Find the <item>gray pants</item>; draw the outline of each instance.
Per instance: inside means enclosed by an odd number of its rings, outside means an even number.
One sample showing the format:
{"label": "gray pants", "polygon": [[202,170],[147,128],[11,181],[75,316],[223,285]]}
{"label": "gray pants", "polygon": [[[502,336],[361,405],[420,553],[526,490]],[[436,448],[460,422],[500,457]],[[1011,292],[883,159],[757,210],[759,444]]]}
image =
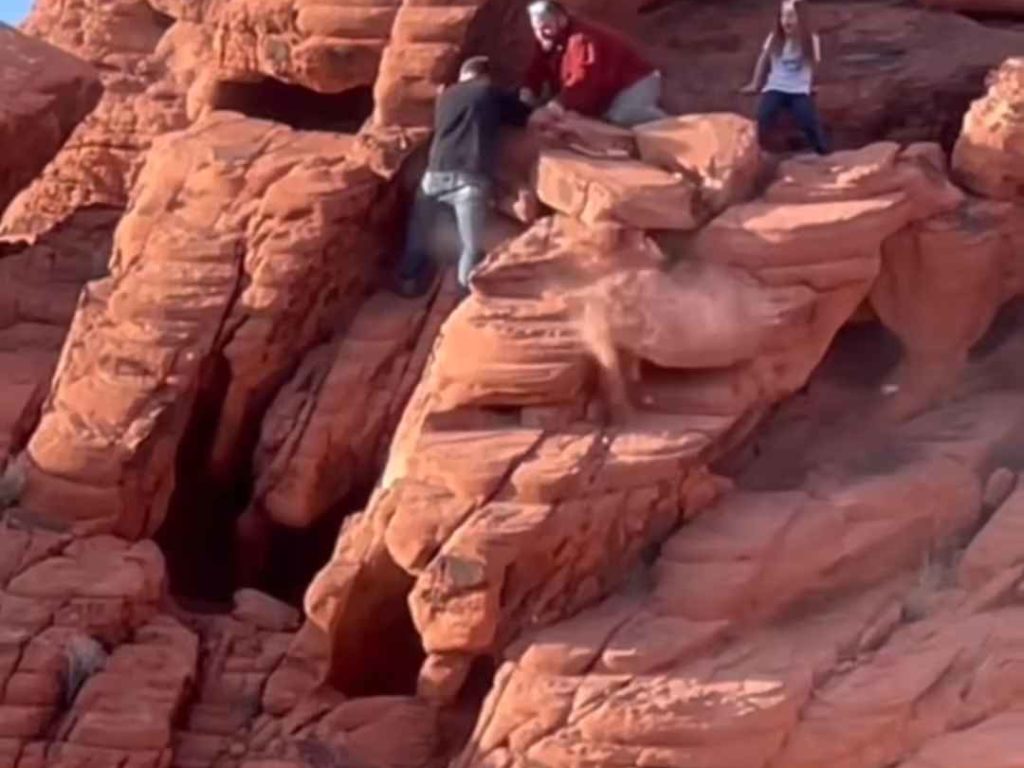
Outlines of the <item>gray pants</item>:
{"label": "gray pants", "polygon": [[660,72],[655,71],[622,91],[616,96],[605,115],[606,121],[620,126],[629,127],[666,118],[668,114],[659,107],[662,90],[662,80]]}
{"label": "gray pants", "polygon": [[416,279],[422,272],[429,257],[427,251],[442,208],[453,208],[461,243],[461,252],[458,268],[458,281],[464,288],[468,288],[470,274],[485,255],[483,240],[490,199],[490,185],[486,179],[479,176],[454,172],[438,172],[428,171],[423,178],[415,200],[409,223],[405,248],[400,269],[402,279]]}

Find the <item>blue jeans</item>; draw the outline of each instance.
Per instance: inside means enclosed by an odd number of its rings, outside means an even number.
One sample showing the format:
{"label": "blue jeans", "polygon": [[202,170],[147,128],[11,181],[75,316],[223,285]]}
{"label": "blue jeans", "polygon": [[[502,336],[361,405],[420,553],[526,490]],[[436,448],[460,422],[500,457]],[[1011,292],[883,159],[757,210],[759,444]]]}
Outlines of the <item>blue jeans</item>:
{"label": "blue jeans", "polygon": [[461,252],[458,269],[458,279],[463,288],[468,288],[470,274],[485,254],[483,241],[490,196],[489,182],[481,177],[462,173],[428,171],[424,176],[416,196],[409,222],[405,249],[400,268],[400,278],[407,280],[417,278],[422,274],[429,257],[427,252],[431,237],[443,208],[453,209],[461,242]]}
{"label": "blue jeans", "polygon": [[807,94],[795,94],[770,90],[762,94],[758,109],[757,120],[759,139],[763,147],[766,136],[777,120],[782,111],[789,111],[796,120],[798,126],[815,152],[821,155],[828,154],[830,150],[828,142],[823,130],[817,109],[811,96]]}
{"label": "blue jeans", "polygon": [[617,94],[604,117],[610,123],[625,127],[631,127],[663,119],[669,116],[659,105],[662,92],[662,80],[660,72],[653,72]]}

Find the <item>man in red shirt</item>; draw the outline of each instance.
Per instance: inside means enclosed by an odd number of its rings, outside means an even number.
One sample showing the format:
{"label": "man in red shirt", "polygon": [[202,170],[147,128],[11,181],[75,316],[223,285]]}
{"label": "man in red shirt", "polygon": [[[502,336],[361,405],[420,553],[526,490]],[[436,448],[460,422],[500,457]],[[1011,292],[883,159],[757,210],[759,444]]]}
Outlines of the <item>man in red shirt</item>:
{"label": "man in red shirt", "polygon": [[661,74],[630,43],[611,30],[572,16],[555,0],[536,0],[527,7],[537,46],[533,60],[527,73],[523,96],[529,103],[538,104],[550,98],[549,108],[553,111],[567,110],[627,127],[664,118],[667,114],[658,106],[661,96]]}

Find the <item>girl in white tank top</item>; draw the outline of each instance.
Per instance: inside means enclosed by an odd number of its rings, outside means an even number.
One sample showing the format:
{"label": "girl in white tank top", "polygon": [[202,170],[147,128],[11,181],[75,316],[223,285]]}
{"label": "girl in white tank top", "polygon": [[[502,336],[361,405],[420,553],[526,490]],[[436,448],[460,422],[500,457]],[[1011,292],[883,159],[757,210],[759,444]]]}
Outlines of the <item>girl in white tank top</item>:
{"label": "girl in white tank top", "polygon": [[742,91],[746,93],[762,93],[757,118],[760,138],[763,146],[765,137],[783,112],[788,112],[793,116],[813,149],[820,154],[827,154],[829,148],[812,95],[814,74],[821,61],[820,37],[812,32],[805,17],[805,0],[784,0],[778,18],[776,28],[766,39],[750,82]]}

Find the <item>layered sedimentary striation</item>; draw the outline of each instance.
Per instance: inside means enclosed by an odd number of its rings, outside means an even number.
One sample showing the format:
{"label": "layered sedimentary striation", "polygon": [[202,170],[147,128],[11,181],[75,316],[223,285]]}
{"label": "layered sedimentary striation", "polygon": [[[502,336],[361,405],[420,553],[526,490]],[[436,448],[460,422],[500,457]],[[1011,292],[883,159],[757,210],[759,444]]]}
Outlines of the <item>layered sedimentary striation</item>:
{"label": "layered sedimentary striation", "polygon": [[[187,431],[212,427],[204,455],[187,457],[194,482],[228,485],[246,458],[237,451],[255,441],[254,423],[303,352],[356,308],[379,252],[373,211],[384,212],[380,180],[365,166],[347,159],[355,146],[349,137],[294,133],[288,129],[235,116],[213,116],[187,132],[166,137],[143,169],[132,205],[118,229],[109,277],[90,286],[69,334],[60,370],[28,452],[31,463],[27,502],[41,512],[67,517],[67,501],[75,498],[75,521],[135,537],[153,534],[164,519],[175,487],[175,465]],[[190,423],[203,410],[217,417],[215,424]]]}
{"label": "layered sedimentary striation", "polygon": [[[637,36],[666,75],[666,105],[691,114],[628,131],[570,116],[545,138],[530,130],[508,135],[498,173],[502,213],[488,228],[489,254],[463,300],[446,271],[422,299],[403,300],[384,289],[400,236],[410,158],[425,136],[436,94],[466,50],[491,52],[503,77],[521,66],[525,28],[521,5],[138,0],[41,2],[25,30],[91,62],[90,67],[3,29],[13,74],[4,125],[32,150],[5,153],[4,203],[39,176],[6,211],[0,255],[0,443],[7,468],[0,483],[0,762],[22,768],[56,765],[288,768],[339,765],[420,766],[625,765],[917,768],[1017,765],[1019,529],[1020,331],[1003,306],[1021,292],[1021,222],[1015,165],[1019,61],[1007,60],[982,96],[985,70],[1020,48],[1020,32],[901,4],[814,5],[830,59],[817,98],[843,151],[829,157],[764,157],[736,90],[771,20],[772,4],[579,4]],[[306,596],[303,612],[240,582]],[[945,158],[968,100],[981,96],[968,113],[949,166]]]}

